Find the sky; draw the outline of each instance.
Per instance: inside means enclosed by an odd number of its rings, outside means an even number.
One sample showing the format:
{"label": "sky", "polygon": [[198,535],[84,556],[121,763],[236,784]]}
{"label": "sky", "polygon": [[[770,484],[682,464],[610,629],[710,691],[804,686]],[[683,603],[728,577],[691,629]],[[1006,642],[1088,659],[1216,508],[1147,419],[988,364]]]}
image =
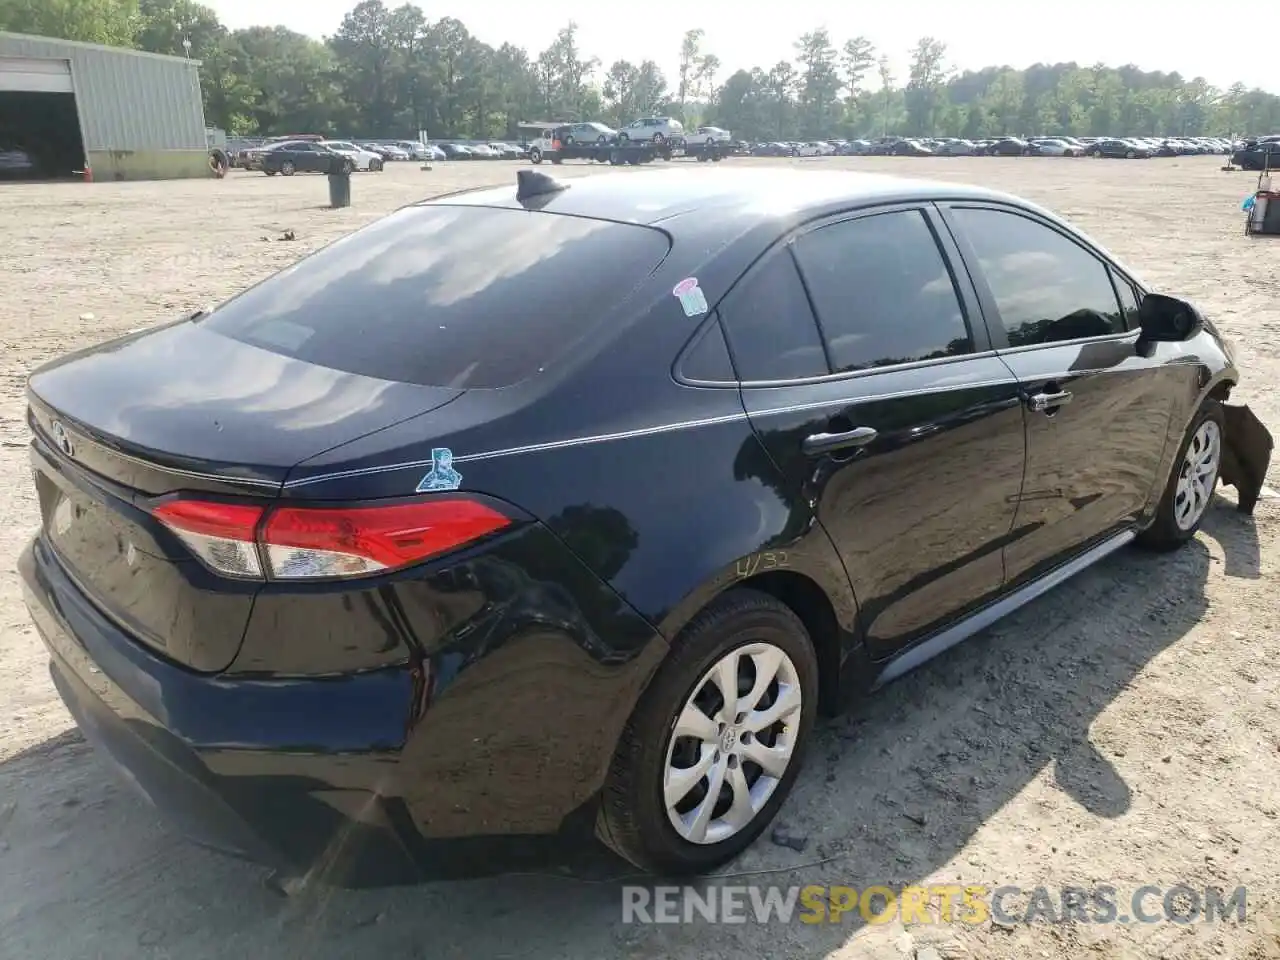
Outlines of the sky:
{"label": "sky", "polygon": [[[837,48],[852,36],[865,35],[887,56],[899,81],[905,76],[910,48],[925,34],[944,41],[949,65],[960,70],[1007,64],[1021,68],[1036,62],[1133,63],[1146,70],[1178,71],[1188,78],[1201,76],[1222,89],[1234,82],[1280,91],[1269,56],[1256,56],[1245,32],[1250,14],[1225,15],[1213,4],[1157,2],[1153,0],[1071,0],[1045,3],[1038,0],[914,0],[908,3],[796,0],[768,3],[757,0],[623,0],[416,0],[430,21],[450,15],[462,21],[475,37],[493,46],[510,41],[536,55],[570,19],[577,23],[583,54],[598,57],[605,68],[614,61],[653,59],[673,82],[682,34],[693,27],[705,30],[704,51],[718,55],[724,68],[721,79],[737,68],[764,67],[794,56],[793,42],[800,34],[820,26],[827,27]],[[276,24],[319,38],[333,34],[356,0],[284,0],[270,5],[257,0],[204,0],[229,28]],[[389,8],[401,0],[386,0]]]}

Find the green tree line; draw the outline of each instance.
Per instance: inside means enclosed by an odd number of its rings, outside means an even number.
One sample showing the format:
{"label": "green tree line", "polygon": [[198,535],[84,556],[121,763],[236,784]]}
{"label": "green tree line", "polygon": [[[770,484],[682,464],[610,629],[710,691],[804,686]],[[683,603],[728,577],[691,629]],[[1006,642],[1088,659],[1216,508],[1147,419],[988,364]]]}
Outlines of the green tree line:
{"label": "green tree line", "polygon": [[185,49],[200,65],[207,122],[235,134],[275,134],[304,131],[359,136],[412,136],[425,128],[434,138],[512,137],[518,121],[532,119],[597,119],[619,125],[645,114],[673,114],[689,124],[714,123],[745,139],[799,139],[887,135],[980,137],[1006,134],[1125,135],[1264,133],[1280,130],[1280,96],[1238,84],[1221,91],[1199,77],[1099,64],[1039,64],[1020,70],[1001,65],[960,72],[948,65],[944,42],[924,36],[912,50],[907,77],[895,77],[886,58],[866,36],[839,43],[823,28],[804,33],[796,42],[794,59],[723,75],[721,60],[706,48],[704,30],[688,30],[679,41],[677,73],[669,80],[653,60],[602,63],[581,48],[575,23],[567,23],[547,49],[535,54],[507,42],[496,48],[477,40],[458,19],[431,20],[413,3],[390,8],[381,0],[363,0],[350,10],[333,35],[320,41],[275,25],[228,30],[211,9],[191,0],[0,0],[0,29],[181,55]]}

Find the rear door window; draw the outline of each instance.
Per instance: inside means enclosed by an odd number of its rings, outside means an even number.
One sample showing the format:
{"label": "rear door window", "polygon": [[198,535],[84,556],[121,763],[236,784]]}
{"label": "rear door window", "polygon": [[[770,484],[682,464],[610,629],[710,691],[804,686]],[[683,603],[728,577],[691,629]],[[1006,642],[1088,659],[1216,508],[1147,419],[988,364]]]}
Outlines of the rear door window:
{"label": "rear door window", "polygon": [[783,247],[772,252],[734,287],[723,301],[720,310],[738,376],[741,381],[794,380],[826,375],[830,372],[822,343],[806,293],[789,249]]}
{"label": "rear door window", "polygon": [[325,367],[381,379],[462,389],[506,387],[539,373],[597,327],[652,273],[670,250],[666,233],[649,227],[547,213],[469,206],[428,205],[403,209],[335,243],[232,299],[200,321],[210,330],[271,351]]}

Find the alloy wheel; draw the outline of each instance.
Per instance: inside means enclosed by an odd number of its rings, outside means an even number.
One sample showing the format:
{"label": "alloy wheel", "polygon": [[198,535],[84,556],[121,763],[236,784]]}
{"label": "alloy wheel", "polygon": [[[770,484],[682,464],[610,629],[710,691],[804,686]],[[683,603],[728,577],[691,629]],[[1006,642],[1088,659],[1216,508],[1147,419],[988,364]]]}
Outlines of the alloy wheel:
{"label": "alloy wheel", "polygon": [[1199,426],[1189,442],[1183,458],[1174,497],[1174,521],[1181,530],[1191,530],[1200,519],[1207,507],[1216,485],[1221,457],[1221,433],[1218,423],[1211,419],[1206,419]]}
{"label": "alloy wheel", "polygon": [[714,844],[728,839],[746,828],[764,807],[788,769],[795,750],[803,702],[802,688],[796,666],[784,651],[771,643],[757,642],[735,648],[723,656],[700,678],[676,719],[666,755],[663,797],[670,823],[684,840],[698,844]]}

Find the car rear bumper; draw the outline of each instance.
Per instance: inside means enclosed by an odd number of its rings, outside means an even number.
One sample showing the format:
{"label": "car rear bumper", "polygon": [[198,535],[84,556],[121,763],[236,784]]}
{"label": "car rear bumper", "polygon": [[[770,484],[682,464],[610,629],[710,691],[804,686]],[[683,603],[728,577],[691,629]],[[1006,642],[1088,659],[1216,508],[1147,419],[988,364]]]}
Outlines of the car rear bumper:
{"label": "car rear bumper", "polygon": [[[449,745],[425,743],[410,731],[422,692],[419,667],[403,666],[323,679],[245,679],[195,673],[164,660],[138,644],[96,608],[65,573],[46,542],[38,537],[23,553],[18,564],[26,605],[50,653],[53,682],[85,736],[169,822],[195,842],[295,874],[342,886],[370,886],[489,874],[514,867],[528,868],[553,862],[591,869],[600,856],[597,845],[587,842],[594,824],[594,799],[543,833],[492,832],[493,818],[469,817],[448,771],[420,761],[424,753],[450,756]],[[448,836],[433,835],[432,820],[441,820],[439,795],[449,796]],[[475,810],[491,807],[492,798],[473,797]],[[510,792],[518,795],[529,784],[512,784]],[[502,791],[502,782],[491,780],[485,786]]]}

